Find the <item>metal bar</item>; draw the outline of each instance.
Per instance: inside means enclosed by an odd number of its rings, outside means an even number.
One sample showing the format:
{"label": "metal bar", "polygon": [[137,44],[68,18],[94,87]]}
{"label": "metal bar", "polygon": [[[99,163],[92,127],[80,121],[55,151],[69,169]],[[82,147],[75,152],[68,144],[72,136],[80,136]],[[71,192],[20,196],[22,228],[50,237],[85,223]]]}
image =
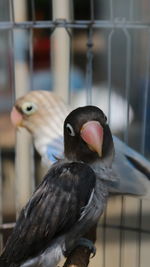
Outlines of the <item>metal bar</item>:
{"label": "metal bar", "polygon": [[[130,227],[125,226],[121,225],[108,224],[106,223],[105,225],[106,228],[120,230],[118,229],[128,231],[139,232],[147,234],[150,234],[150,231],[149,230],[145,230],[138,227],[139,228],[135,227],[135,228],[130,226]],[[98,224],[99,229],[100,228],[103,228],[104,226],[103,224]]]}
{"label": "metal bar", "polygon": [[[130,86],[130,81],[131,63],[131,39],[128,29],[124,28],[122,29],[125,36],[126,42],[126,64],[125,83],[125,90],[126,108],[126,128],[124,134],[124,139],[127,144],[128,142],[128,138],[129,120],[129,108]],[[125,247],[126,241],[125,236],[126,238],[126,232],[120,230],[120,246],[119,261],[119,265],[120,267],[124,265],[123,254],[125,251]],[[122,227],[124,223],[125,210],[125,206],[126,198],[124,197],[122,197],[122,203],[121,214],[121,218],[120,227]]]}
{"label": "metal bar", "polygon": [[90,20],[92,24],[94,20],[94,1],[92,0],[90,0],[90,11],[91,9],[90,16]]}
{"label": "metal bar", "polygon": [[[3,188],[2,190],[2,164],[1,160],[2,162],[1,151],[0,149],[0,224],[4,223],[3,222],[3,215],[2,200],[3,202],[2,197],[3,196],[2,192]],[[4,235],[0,234],[0,252],[2,250],[3,244],[3,236]]]}
{"label": "metal bar", "polygon": [[[148,52],[146,56],[146,81],[144,95],[143,113],[143,117],[142,134],[141,151],[142,154],[145,155],[145,138],[146,138],[147,116],[148,100],[149,86],[150,78],[149,80],[150,66],[150,31],[147,33],[149,34],[148,43]],[[139,207],[139,228],[142,228],[142,217],[143,209],[143,207],[144,209],[142,200],[140,200]],[[142,266],[141,265],[141,253],[142,239],[142,235],[140,231],[139,234],[139,250],[138,267]]]}
{"label": "metal bar", "polygon": [[[67,21],[64,19],[57,19],[53,21],[49,20],[45,21],[35,21],[13,22],[0,22],[0,30],[13,29],[27,29],[32,27],[33,28],[52,28],[56,27],[65,28],[87,29],[91,23],[90,21],[83,20],[81,21],[77,20],[73,22]],[[93,28],[118,28],[123,29],[121,28],[134,29],[150,29],[150,23],[142,23],[138,21],[131,22],[124,19],[119,19],[117,18],[112,21],[110,20],[94,20],[93,23]]]}
{"label": "metal bar", "polygon": [[122,229],[124,222],[124,210],[125,200],[123,195],[121,198],[121,206],[122,204],[121,210],[120,225],[120,243],[119,252],[120,250],[119,255],[119,263],[120,267],[122,267],[123,263],[123,259],[122,261],[123,256],[122,255],[123,249],[124,233],[122,230]]}
{"label": "metal bar", "polygon": [[32,0],[31,3],[32,17],[32,21],[35,22],[36,20],[35,7],[35,2],[36,1]]}
{"label": "metal bar", "polygon": [[9,0],[10,14],[10,21],[14,23],[15,22],[15,18],[14,5],[14,1],[13,0]]}
{"label": "metal bar", "polygon": [[93,70],[93,23],[92,25],[94,18],[94,4],[93,0],[90,1],[91,19],[91,24],[89,25],[88,32],[87,48],[87,52],[86,54],[87,58],[86,73],[86,103],[89,104],[87,105],[92,104],[92,88]]}
{"label": "metal bar", "polygon": [[[112,38],[114,33],[114,29],[112,29],[109,34],[108,39],[108,66],[107,70],[108,76],[108,124],[110,124],[110,120],[111,104],[111,77],[111,54],[112,46],[111,48],[112,44]],[[113,2],[114,1],[110,0],[109,4],[110,12],[110,20],[113,21],[114,17]]]}
{"label": "metal bar", "polygon": [[15,225],[15,223],[2,223],[4,224],[0,224],[0,232],[7,229],[13,229]]}
{"label": "metal bar", "polygon": [[[54,90],[58,95],[60,95],[67,103],[69,100],[69,92],[70,74],[69,76],[70,68],[70,37],[67,30],[63,28],[62,29],[57,27],[53,33],[51,37],[52,45],[51,53],[52,59],[52,69],[54,85],[53,84]],[[70,19],[70,9],[71,1],[67,0],[62,0],[61,3],[61,9],[60,6],[60,1],[58,0],[54,0],[52,1],[53,11],[53,19],[56,20],[64,20],[66,21]],[[54,23],[53,26],[55,25],[56,26]]]}
{"label": "metal bar", "polygon": [[134,0],[130,0],[129,11],[129,18],[131,22],[133,20],[134,8]]}
{"label": "metal bar", "polygon": [[105,267],[106,265],[106,213],[105,211],[104,218],[104,222],[102,226],[103,228],[103,238],[102,236],[103,240],[102,238],[103,250],[103,260],[102,264],[104,264],[101,266]]}
{"label": "metal bar", "polygon": [[[14,64],[14,49],[13,51],[14,43],[14,35],[13,28],[8,30],[10,31],[8,32],[9,36],[9,42],[10,56],[11,54],[10,58],[10,62],[11,78],[11,91],[14,92],[15,84],[15,79]],[[13,24],[14,24],[14,7],[13,0],[9,0],[10,16],[10,18]],[[15,95],[14,97],[13,101],[15,99]]]}
{"label": "metal bar", "polygon": [[113,2],[114,1],[110,0],[110,6],[109,4],[110,10],[110,20],[113,20],[114,16],[114,14],[113,10],[114,12],[113,7]]}
{"label": "metal bar", "polygon": [[146,55],[146,60],[147,58],[146,65],[146,81],[144,94],[144,98],[143,113],[143,119],[142,136],[141,148],[141,152],[144,156],[145,152],[145,145],[146,129],[147,114],[148,98],[148,94],[150,81],[149,77],[150,69],[150,30],[149,32],[148,49],[148,55]]}
{"label": "metal bar", "polygon": [[33,28],[29,29],[29,68],[30,82],[30,90],[34,89],[33,88],[33,29],[31,29]]}
{"label": "metal bar", "polygon": [[[33,67],[33,30],[32,27],[29,31],[29,68],[30,84],[30,90],[34,89],[33,88],[33,76],[34,72]],[[29,186],[31,185],[31,189],[29,193],[30,194],[35,188],[35,172],[34,159],[33,161],[34,155],[34,151],[30,137],[29,136],[28,145],[29,145],[27,153],[28,153],[28,155],[31,159],[30,169],[31,173],[30,176],[32,180],[31,179],[31,184],[29,182]],[[30,149],[30,145],[31,143],[31,148]],[[35,13],[34,10],[33,13]],[[26,89],[27,91],[27,88]]]}
{"label": "metal bar", "polygon": [[111,78],[112,75],[111,60],[112,43],[112,38],[114,33],[114,29],[113,28],[109,34],[108,39],[108,62],[107,66],[108,66],[107,70],[108,76],[108,124],[110,124],[110,120],[111,104],[111,82],[112,78],[111,80],[112,76]]}
{"label": "metal bar", "polygon": [[[33,188],[33,184],[32,180],[33,174],[33,154],[31,136],[23,129],[22,129],[16,133],[16,145],[15,164],[16,178],[15,176],[16,198],[16,213],[18,217],[18,215],[21,209],[25,204],[29,198],[32,192]],[[29,75],[28,77],[27,64],[23,60],[19,60],[15,59],[13,63],[12,69],[14,70],[15,74],[15,83],[14,90],[17,98],[23,95],[28,91],[28,87],[27,82]],[[20,5],[19,11],[16,7],[16,15],[15,13],[16,20],[19,20],[21,16],[25,19],[25,13],[26,15],[25,8],[26,10],[25,3],[25,2],[20,3],[20,0],[15,0],[15,8],[19,3]],[[14,52],[15,51],[15,47],[13,41],[11,44],[11,50],[12,48]]]}
{"label": "metal bar", "polygon": [[[107,47],[108,55],[107,71],[108,79],[108,115],[107,113],[108,117],[108,124],[110,124],[110,107],[111,91],[111,48],[112,50],[111,45],[112,37],[114,32],[113,28],[109,34],[108,39],[108,49]],[[107,266],[106,265],[107,250],[107,246],[106,239],[107,235],[106,228],[107,230],[106,224],[107,214],[105,214],[104,221],[104,229],[103,246],[103,267]],[[112,1],[110,1],[111,7],[111,17],[112,15]]]}
{"label": "metal bar", "polygon": [[[14,61],[15,63],[14,54],[14,48],[13,50],[14,44],[14,35],[13,30],[9,30],[8,35],[9,33],[9,41],[10,57],[10,76],[11,84],[10,82],[11,92],[15,92],[15,78],[14,63],[15,65]],[[15,98],[15,93],[12,93],[12,105],[14,104]]]}
{"label": "metal bar", "polygon": [[[141,231],[137,232],[139,233],[138,238],[138,262],[137,260],[138,264],[138,267],[142,266],[141,265],[141,239],[142,235],[141,237]],[[139,229],[141,229],[142,225],[142,200],[139,200]]]}
{"label": "metal bar", "polygon": [[130,81],[131,65],[131,37],[127,29],[123,29],[123,31],[125,35],[127,43],[126,45],[127,49],[126,48],[127,53],[126,60],[126,72],[125,87],[125,91],[126,107],[126,127],[124,135],[124,139],[127,144],[128,142],[129,126],[129,109],[130,93]]}
{"label": "metal bar", "polygon": [[[131,227],[121,225],[109,224],[105,223],[105,226],[103,223],[99,223],[98,226],[98,228],[103,228],[105,227],[109,229],[123,230],[128,231],[139,232],[141,233],[150,235],[150,231],[148,230],[142,229],[138,227],[139,228],[135,227],[136,228],[129,226]],[[0,231],[7,229],[11,229],[14,228],[15,224],[14,222],[10,223],[5,223],[1,224],[0,222]]]}
{"label": "metal bar", "polygon": [[[33,88],[33,77],[34,73],[33,66],[33,62],[34,58],[33,51],[34,35],[33,28],[30,28],[29,31],[29,67],[30,83],[30,90],[34,89]],[[32,149],[29,151],[28,152],[30,156],[31,158],[32,156],[32,164],[30,165],[31,175],[31,180],[32,178],[31,185],[31,191],[32,193],[35,188],[35,172],[34,159],[33,161],[34,155],[34,150],[32,146]],[[35,1],[33,0],[31,2],[32,17],[32,21],[35,22],[36,20],[35,5]],[[29,140],[29,145],[31,141],[32,140]]]}

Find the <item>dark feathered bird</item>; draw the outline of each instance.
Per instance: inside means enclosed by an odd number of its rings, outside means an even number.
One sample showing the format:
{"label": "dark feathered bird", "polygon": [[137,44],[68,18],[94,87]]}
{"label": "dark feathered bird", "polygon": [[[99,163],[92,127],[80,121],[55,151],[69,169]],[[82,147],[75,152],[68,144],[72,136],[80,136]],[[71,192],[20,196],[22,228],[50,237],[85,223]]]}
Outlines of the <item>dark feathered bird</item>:
{"label": "dark feathered bird", "polygon": [[63,255],[71,251],[74,247],[78,245],[80,241],[80,237],[84,235],[98,220],[104,209],[108,194],[107,189],[107,185],[104,177],[97,176],[96,172],[88,164],[92,164],[101,158],[104,162],[106,158],[109,162],[106,168],[110,168],[113,158],[113,144],[111,134],[108,126],[106,122],[106,117],[100,109],[88,105],[87,107],[76,109],[66,118],[64,125],[64,135],[65,159],[59,160],[52,166],[40,185],[39,185],[30,200],[22,211],[18,219],[15,227],[0,258],[0,267],[17,267],[24,263],[37,266],[55,266]]}
{"label": "dark feathered bird", "polygon": [[81,107],[76,109],[69,114],[66,119],[64,125],[64,154],[67,159],[76,160],[82,161],[89,164],[93,169],[98,176],[105,180],[112,181],[117,181],[117,176],[112,171],[112,165],[114,158],[114,146],[112,137],[110,129],[107,123],[107,119],[105,115],[98,107],[92,106]]}
{"label": "dark feathered bird", "polygon": [[[49,166],[51,162],[55,162],[55,157],[52,155],[58,156],[63,155],[63,122],[70,110],[70,109],[55,93],[43,91],[32,91],[27,94],[16,101],[15,105],[11,114],[12,121],[14,125],[24,127],[33,135],[35,147],[42,157],[43,161]],[[115,148],[115,157],[112,166],[113,170],[111,176],[115,176],[115,172],[117,174],[118,180],[110,186],[109,191],[114,193],[121,194],[129,194],[136,195],[142,198],[150,198],[150,162],[144,157],[139,153],[132,149],[123,142],[117,138],[118,137],[113,136],[113,140]],[[103,163],[99,165],[99,169],[102,173]],[[118,114],[113,114],[114,118]]]}
{"label": "dark feathered bird", "polygon": [[[125,194],[132,194],[146,198],[150,198],[150,164],[143,156],[131,149],[125,144],[117,138],[113,136],[113,138],[109,127],[107,123],[107,119],[103,112],[97,107],[91,106],[85,106],[77,109],[71,112],[65,121],[65,125],[69,127],[69,132],[71,128],[71,130],[79,133],[75,135],[73,141],[69,137],[69,133],[64,134],[65,148],[65,156],[72,159],[82,160],[90,165],[95,172],[97,176],[101,176],[101,179],[107,180],[108,191],[112,193]],[[93,127],[97,128],[97,122],[99,122],[101,126],[99,130],[99,134],[101,131],[101,141],[98,141],[98,137],[93,134]],[[76,144],[81,141],[81,147]],[[92,153],[91,154],[91,149],[96,152]],[[70,146],[70,142],[73,142],[72,146]],[[115,147],[117,151],[114,148],[114,140],[115,142]],[[84,122],[89,121],[88,124]],[[92,142],[92,145],[89,143]]]}

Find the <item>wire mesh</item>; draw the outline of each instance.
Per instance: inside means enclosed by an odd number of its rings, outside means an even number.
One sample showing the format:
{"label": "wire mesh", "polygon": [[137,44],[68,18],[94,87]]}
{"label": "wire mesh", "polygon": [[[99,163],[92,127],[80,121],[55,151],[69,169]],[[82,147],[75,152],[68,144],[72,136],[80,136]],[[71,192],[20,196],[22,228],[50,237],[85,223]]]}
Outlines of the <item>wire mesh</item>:
{"label": "wire mesh", "polygon": [[[34,31],[41,29],[45,30],[49,30],[50,34],[49,38],[51,39],[51,34],[58,28],[64,28],[68,34],[68,37],[73,39],[73,35],[74,31],[86,31],[86,44],[85,49],[86,61],[85,65],[86,73],[85,83],[86,91],[86,104],[92,103],[93,96],[94,72],[95,48],[94,41],[94,35],[95,31],[100,30],[106,31],[106,49],[105,56],[107,60],[106,66],[106,71],[108,95],[107,99],[108,111],[108,121],[111,122],[111,102],[113,90],[113,67],[114,61],[113,56],[114,40],[119,31],[123,37],[125,45],[125,57],[124,92],[126,103],[125,111],[126,117],[125,128],[122,135],[123,140],[130,144],[130,114],[131,88],[133,84],[131,76],[132,72],[133,32],[146,32],[148,36],[147,53],[145,53],[145,76],[144,93],[142,92],[144,99],[142,113],[142,129],[140,141],[140,147],[141,153],[146,155],[145,150],[146,145],[145,141],[146,135],[149,86],[150,62],[150,51],[149,47],[150,41],[150,37],[149,33],[150,27],[149,22],[146,21],[134,20],[135,0],[129,0],[129,19],[121,16],[119,17],[115,15],[115,1],[110,0],[107,6],[109,18],[105,19],[95,19],[95,10],[97,2],[93,0],[89,0],[90,10],[90,15],[89,19],[78,20],[74,19],[70,21],[62,18],[54,20],[36,20],[36,12],[35,1],[31,0],[31,8],[32,20],[26,20],[21,22],[15,21],[15,13],[13,0],[9,0],[10,21],[0,21],[0,31],[6,31],[9,35],[10,63],[11,81],[10,85],[12,93],[12,102],[14,102],[16,92],[15,91],[16,86],[15,79],[15,62],[14,31],[21,31],[28,32],[28,54],[29,60],[28,62],[30,82],[30,89],[34,87],[34,82],[33,78],[34,72],[34,56],[33,45],[35,40]],[[147,246],[150,242],[150,227],[144,222],[148,220],[150,211],[146,202],[126,197],[117,197],[110,200],[105,214],[98,228],[99,247],[97,256],[100,266],[106,267],[111,266],[119,267],[126,266],[146,267],[145,263],[148,259]],[[1,194],[0,211],[0,243],[1,249],[4,230],[13,228],[14,221],[6,223],[3,219],[3,205],[2,192],[4,187],[1,172],[1,165],[0,167],[0,190]],[[113,254],[115,256],[113,265],[111,264]],[[116,208],[116,213],[112,213]],[[33,156],[31,152],[29,157]],[[97,266],[95,261],[94,266]],[[130,250],[130,257],[128,256]],[[132,246],[129,245],[129,241]],[[144,258],[146,254],[146,260]],[[33,176],[33,171],[31,175]]]}

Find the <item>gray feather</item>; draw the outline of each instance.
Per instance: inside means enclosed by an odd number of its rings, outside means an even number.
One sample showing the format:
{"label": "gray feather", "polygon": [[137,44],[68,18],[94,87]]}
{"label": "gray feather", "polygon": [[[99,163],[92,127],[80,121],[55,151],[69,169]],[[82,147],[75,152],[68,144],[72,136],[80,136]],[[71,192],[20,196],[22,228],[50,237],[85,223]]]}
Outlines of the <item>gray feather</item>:
{"label": "gray feather", "polygon": [[115,193],[131,194],[140,196],[143,198],[150,198],[150,162],[144,157],[139,153],[132,149],[123,142],[116,137],[113,136],[114,143],[115,147],[115,158],[112,167],[114,173],[116,173],[116,174],[119,179],[119,181],[110,184],[110,186],[109,191]]}

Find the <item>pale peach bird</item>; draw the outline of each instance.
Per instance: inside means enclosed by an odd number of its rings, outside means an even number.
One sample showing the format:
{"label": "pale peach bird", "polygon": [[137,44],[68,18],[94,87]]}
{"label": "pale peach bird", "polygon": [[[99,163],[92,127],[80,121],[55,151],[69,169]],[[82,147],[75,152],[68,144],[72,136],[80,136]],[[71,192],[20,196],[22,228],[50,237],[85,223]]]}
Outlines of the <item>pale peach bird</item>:
{"label": "pale peach bird", "polygon": [[12,110],[11,115],[11,120],[14,125],[18,127],[23,127],[27,129],[32,135],[34,139],[34,143],[35,147],[39,153],[42,157],[43,162],[49,166],[49,163],[53,163],[55,160],[54,156],[61,156],[63,153],[63,123],[70,110],[68,106],[64,103],[62,99],[54,93],[46,91],[31,91],[24,96],[17,99],[15,105]]}
{"label": "pale peach bird", "polygon": [[[14,125],[18,127],[23,127],[27,129],[32,135],[34,139],[34,143],[37,150],[42,157],[43,161],[49,166],[49,164],[54,162],[56,157],[63,157],[63,123],[71,108],[65,104],[61,98],[54,93],[46,91],[31,91],[21,98],[17,99],[11,113],[11,119]],[[110,192],[122,194],[131,194],[139,196],[143,198],[150,198],[150,163],[147,159],[137,152],[128,146],[117,137],[113,136],[113,138],[115,149],[115,157],[112,166],[112,172],[115,174],[113,175],[119,179],[113,183],[111,180]]]}

